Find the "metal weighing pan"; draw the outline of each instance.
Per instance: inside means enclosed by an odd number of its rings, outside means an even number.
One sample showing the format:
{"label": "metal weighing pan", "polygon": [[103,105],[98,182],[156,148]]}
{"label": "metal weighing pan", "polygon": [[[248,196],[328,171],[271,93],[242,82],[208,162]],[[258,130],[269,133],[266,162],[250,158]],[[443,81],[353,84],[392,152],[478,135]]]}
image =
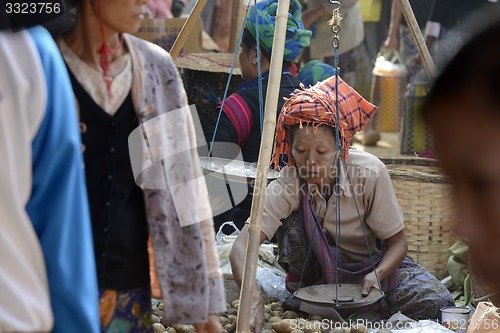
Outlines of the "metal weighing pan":
{"label": "metal weighing pan", "polygon": [[328,307],[343,308],[356,308],[361,307],[375,303],[383,297],[384,293],[378,290],[379,289],[372,288],[369,294],[365,297],[361,295],[362,286],[357,284],[339,284],[338,289],[339,303],[336,302],[336,285],[328,284],[321,285],[317,285],[305,287],[297,290],[294,294],[294,296],[304,301]]}
{"label": "metal weighing pan", "polygon": [[[229,181],[251,183],[255,180],[257,172],[257,163],[251,163],[242,161],[211,157],[200,157],[200,165],[204,172],[209,173],[213,176],[219,178]],[[267,180],[272,180],[278,178],[280,172],[269,169]]]}

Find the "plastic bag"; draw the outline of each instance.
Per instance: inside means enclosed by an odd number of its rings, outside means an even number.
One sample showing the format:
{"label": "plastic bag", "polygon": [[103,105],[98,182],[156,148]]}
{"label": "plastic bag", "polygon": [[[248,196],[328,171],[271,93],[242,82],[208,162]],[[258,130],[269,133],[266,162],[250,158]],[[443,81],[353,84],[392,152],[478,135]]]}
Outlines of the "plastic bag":
{"label": "plastic bag", "polygon": [[[216,235],[216,246],[219,257],[220,267],[224,278],[233,279],[229,256],[233,245],[240,231],[232,221],[228,221],[221,225]],[[259,249],[259,256],[258,269],[264,268],[270,270],[272,274],[285,276],[285,273],[276,261],[276,258],[274,254],[275,244],[262,244]],[[225,234],[222,230],[226,225],[231,227],[235,230],[230,234]],[[284,281],[283,286],[284,288]]]}
{"label": "plastic bag", "polygon": [[291,296],[291,293],[286,290],[285,285],[285,277],[280,270],[276,270],[272,268],[263,267],[265,268],[257,268],[256,279],[257,284],[260,288],[267,296],[276,298],[280,304],[284,302],[286,298]]}
{"label": "plastic bag", "polygon": [[[220,226],[218,231],[216,235],[216,246],[218,246],[222,245],[228,242],[223,240],[223,238],[227,236],[236,236],[240,234],[240,231],[238,227],[231,221],[226,221],[228,222],[225,222]],[[230,234],[225,234],[223,231],[225,225],[232,227],[234,231]],[[234,238],[233,241],[234,243]]]}
{"label": "plastic bag", "polygon": [[[235,240],[238,235],[239,235],[240,231],[235,224],[231,221],[227,221],[220,226],[218,231],[216,235],[216,247],[219,257],[220,268],[224,278],[233,279],[232,271],[230,263],[229,255]],[[234,231],[229,235],[224,233],[223,229],[226,225],[232,227]]]}

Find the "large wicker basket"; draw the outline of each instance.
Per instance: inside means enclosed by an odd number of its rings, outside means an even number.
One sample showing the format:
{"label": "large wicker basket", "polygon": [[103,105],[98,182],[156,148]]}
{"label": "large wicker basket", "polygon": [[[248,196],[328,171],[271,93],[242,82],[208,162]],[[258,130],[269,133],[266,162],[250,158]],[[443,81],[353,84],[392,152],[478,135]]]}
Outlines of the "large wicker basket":
{"label": "large wicker basket", "polygon": [[435,160],[409,157],[399,157],[397,158],[382,158],[388,169],[399,202],[405,219],[405,228],[408,244],[408,253],[415,261],[423,266],[440,279],[445,278],[448,274],[446,267],[449,249],[456,239],[452,234],[450,221],[451,203],[448,180],[440,171]]}

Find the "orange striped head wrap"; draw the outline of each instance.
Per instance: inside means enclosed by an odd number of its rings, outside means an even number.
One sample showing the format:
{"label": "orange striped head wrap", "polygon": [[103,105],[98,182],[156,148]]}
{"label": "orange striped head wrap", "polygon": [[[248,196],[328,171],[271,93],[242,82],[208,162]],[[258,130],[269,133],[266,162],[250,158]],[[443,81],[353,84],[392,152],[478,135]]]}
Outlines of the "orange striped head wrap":
{"label": "orange striped head wrap", "polygon": [[[300,128],[311,125],[315,133],[320,125],[335,127],[336,123],[335,95],[336,78],[333,76],[309,88],[296,89],[286,101],[279,116],[277,125],[272,162],[275,169],[279,169],[280,159],[287,155],[288,160],[287,165],[295,165],[295,161],[292,155],[291,127],[298,124]],[[339,77],[338,91],[339,103],[339,131],[343,158],[347,160],[351,139],[355,133],[365,128],[368,123],[378,108],[366,100],[362,96]]]}

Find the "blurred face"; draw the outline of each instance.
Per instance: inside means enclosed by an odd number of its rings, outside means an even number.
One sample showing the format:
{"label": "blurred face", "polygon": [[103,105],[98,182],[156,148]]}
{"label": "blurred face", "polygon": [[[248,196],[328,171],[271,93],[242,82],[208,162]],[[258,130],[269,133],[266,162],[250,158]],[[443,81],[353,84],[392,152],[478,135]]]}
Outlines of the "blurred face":
{"label": "blurred face", "polygon": [[469,244],[469,258],[480,274],[490,285],[500,292],[500,133],[500,111],[498,106],[485,102],[483,97],[474,92],[467,91],[454,100],[447,100],[434,104],[429,123],[434,134],[436,152],[445,170],[451,178],[456,209],[456,213],[454,221],[457,233]]}
{"label": "blurred face", "polygon": [[[112,33],[134,33],[138,30],[140,23],[144,16],[143,11],[143,7],[149,0],[101,0],[103,20],[105,27]],[[98,7],[97,0],[94,1],[96,15],[98,15]]]}
{"label": "blurred face", "polygon": [[243,44],[241,44],[239,59],[242,79],[246,81],[254,79],[258,75],[257,70],[257,66],[252,63],[256,61],[256,49],[250,50]]}
{"label": "blurred face", "polygon": [[318,185],[321,188],[330,181],[330,186],[334,180],[334,173],[331,172],[335,155],[335,138],[330,127],[324,126],[319,127],[317,133],[314,133],[313,128],[304,126],[302,129],[298,128],[294,131],[293,136],[292,154],[296,162],[299,174],[303,178],[309,183]]}

